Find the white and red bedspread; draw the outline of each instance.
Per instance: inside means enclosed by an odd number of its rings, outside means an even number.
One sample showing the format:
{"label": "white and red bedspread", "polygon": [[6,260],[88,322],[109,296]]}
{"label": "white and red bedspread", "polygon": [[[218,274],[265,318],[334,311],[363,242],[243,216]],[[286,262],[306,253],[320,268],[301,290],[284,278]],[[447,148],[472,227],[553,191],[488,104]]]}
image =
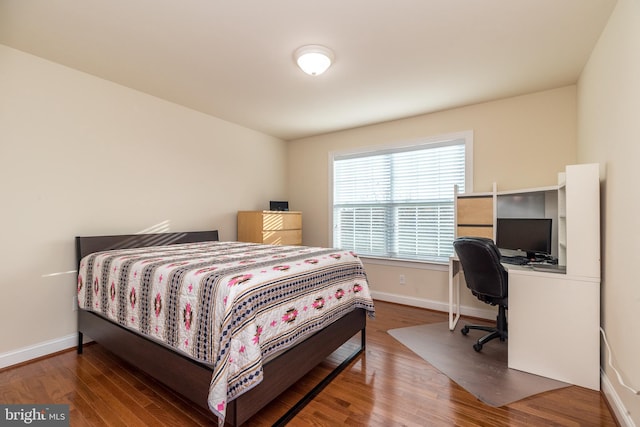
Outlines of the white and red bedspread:
{"label": "white and red bedspread", "polygon": [[356,308],[365,308],[373,317],[374,309],[362,263],[353,252],[334,249],[294,246],[274,246],[235,242],[205,242],[131,249],[120,249],[91,254],[81,260],[78,278],[78,301],[81,308],[94,311],[125,327],[162,342],[214,368],[208,400],[211,409],[222,423],[228,402],[262,381],[262,362],[270,356],[292,346]]}

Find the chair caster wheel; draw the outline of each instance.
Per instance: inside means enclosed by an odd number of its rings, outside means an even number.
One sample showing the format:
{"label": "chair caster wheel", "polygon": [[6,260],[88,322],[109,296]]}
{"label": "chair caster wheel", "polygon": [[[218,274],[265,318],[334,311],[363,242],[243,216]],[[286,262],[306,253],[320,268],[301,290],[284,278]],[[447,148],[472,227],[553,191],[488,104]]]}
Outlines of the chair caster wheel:
{"label": "chair caster wheel", "polygon": [[461,330],[462,335],[466,335],[465,336],[469,333],[469,328],[466,326],[464,326]]}
{"label": "chair caster wheel", "polygon": [[480,352],[482,349],[483,345],[477,343],[473,345],[473,349],[477,352]]}

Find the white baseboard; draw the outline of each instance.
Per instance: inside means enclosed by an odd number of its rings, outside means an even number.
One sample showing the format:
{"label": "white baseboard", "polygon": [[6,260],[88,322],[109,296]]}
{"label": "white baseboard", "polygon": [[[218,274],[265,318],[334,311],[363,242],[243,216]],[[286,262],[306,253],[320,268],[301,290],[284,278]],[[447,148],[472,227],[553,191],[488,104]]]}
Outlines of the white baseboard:
{"label": "white baseboard", "polygon": [[[449,309],[449,304],[444,302],[431,300],[383,292],[375,291],[371,290],[371,295],[374,300],[378,299],[378,300],[406,305],[440,311],[448,313]],[[496,310],[486,310],[473,307],[461,306],[460,309],[462,315],[489,320],[495,320],[497,314]]]}
{"label": "white baseboard", "polygon": [[57,352],[77,346],[77,334],[72,334],[67,336],[26,347],[5,353],[0,354],[0,369],[21,363]]}
{"label": "white baseboard", "polygon": [[613,415],[622,427],[636,427],[636,425],[630,416],[629,412],[624,405],[621,399],[620,399],[611,382],[603,370],[601,370],[601,389],[605,397],[613,411]]}

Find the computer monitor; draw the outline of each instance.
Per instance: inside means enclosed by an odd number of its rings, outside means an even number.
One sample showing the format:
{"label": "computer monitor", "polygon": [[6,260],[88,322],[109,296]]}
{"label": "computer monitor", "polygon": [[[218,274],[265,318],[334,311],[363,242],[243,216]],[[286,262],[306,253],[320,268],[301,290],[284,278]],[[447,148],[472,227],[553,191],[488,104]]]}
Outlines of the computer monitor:
{"label": "computer monitor", "polygon": [[527,252],[527,257],[531,258],[538,254],[547,255],[551,255],[552,229],[552,220],[547,218],[497,218],[496,246],[501,249],[516,250]]}

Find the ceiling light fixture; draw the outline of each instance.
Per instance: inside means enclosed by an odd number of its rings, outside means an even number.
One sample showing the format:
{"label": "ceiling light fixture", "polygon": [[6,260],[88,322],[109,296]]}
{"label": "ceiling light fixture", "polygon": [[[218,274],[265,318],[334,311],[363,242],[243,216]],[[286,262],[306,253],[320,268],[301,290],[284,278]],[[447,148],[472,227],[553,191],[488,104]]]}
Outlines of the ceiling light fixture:
{"label": "ceiling light fixture", "polygon": [[333,52],[329,49],[323,46],[317,45],[307,45],[299,48],[294,52],[294,58],[298,66],[306,73],[313,76],[319,75],[323,73],[328,69],[332,62],[334,57]]}

